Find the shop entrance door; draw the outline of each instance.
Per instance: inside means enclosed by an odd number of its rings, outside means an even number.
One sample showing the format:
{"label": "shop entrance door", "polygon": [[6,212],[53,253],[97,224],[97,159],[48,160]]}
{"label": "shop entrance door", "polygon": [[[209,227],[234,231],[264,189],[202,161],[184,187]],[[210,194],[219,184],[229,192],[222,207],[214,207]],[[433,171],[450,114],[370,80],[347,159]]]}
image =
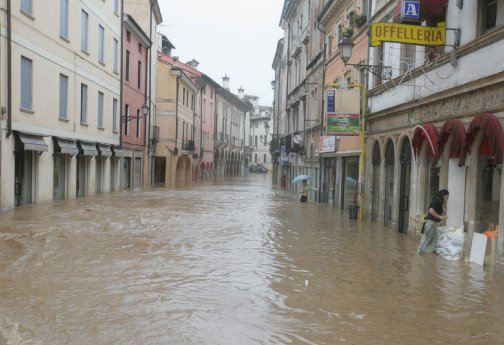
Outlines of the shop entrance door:
{"label": "shop entrance door", "polygon": [[32,203],[32,170],[33,156],[32,151],[27,151],[20,149],[15,152],[15,205],[18,206],[24,205]]}
{"label": "shop entrance door", "polygon": [[400,161],[400,187],[399,208],[398,231],[402,233],[407,233],[409,225],[409,202],[411,182],[411,146],[410,142],[408,138],[406,138],[403,143],[401,148]]}
{"label": "shop entrance door", "polygon": [[380,176],[381,154],[380,147],[378,143],[379,142],[375,142],[373,149],[372,164],[373,168],[372,183],[372,188],[371,192],[372,196],[372,207],[371,218],[372,222],[376,222],[378,218],[379,203],[380,189]]}
{"label": "shop entrance door", "polygon": [[394,145],[392,140],[390,139],[387,143],[385,150],[385,178],[384,213],[384,225],[389,227],[392,223],[392,213],[394,181],[394,166],[395,162],[394,153]]}

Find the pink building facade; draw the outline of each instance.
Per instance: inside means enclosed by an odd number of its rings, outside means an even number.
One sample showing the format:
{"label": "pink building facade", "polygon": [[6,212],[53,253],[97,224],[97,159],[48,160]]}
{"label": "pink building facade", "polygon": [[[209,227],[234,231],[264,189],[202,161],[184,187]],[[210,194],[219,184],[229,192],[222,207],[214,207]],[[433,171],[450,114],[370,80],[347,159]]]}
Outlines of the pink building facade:
{"label": "pink building facade", "polygon": [[151,43],[148,37],[130,15],[125,14],[123,20],[123,53],[122,60],[123,74],[122,93],[121,116],[121,124],[120,128],[122,151],[121,149],[122,161],[122,185],[123,189],[138,189],[142,187],[145,153],[146,123],[148,108],[147,102],[148,64],[147,58]]}

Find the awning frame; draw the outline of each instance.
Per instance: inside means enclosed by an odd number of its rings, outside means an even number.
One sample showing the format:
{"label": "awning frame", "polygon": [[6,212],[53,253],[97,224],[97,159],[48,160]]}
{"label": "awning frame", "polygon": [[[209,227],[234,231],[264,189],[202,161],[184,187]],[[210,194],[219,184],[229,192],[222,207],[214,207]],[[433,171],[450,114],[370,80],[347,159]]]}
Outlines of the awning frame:
{"label": "awning frame", "polygon": [[79,150],[79,154],[93,157],[98,155],[98,151],[94,143],[86,142],[82,141],[78,141]]}
{"label": "awning frame", "polygon": [[16,154],[18,145],[22,145],[24,151],[35,151],[40,155],[44,152],[48,152],[48,146],[41,135],[30,134],[16,131],[14,132],[16,139],[14,154],[15,152]]}
{"label": "awning frame", "polygon": [[[54,153],[67,154],[71,155],[72,157],[79,153],[79,149],[75,140],[71,139],[66,139],[57,137],[53,137],[54,145],[55,143],[54,149]],[[59,148],[59,151],[57,151],[57,148]]]}
{"label": "awning frame", "polygon": [[98,150],[98,152],[100,156],[108,158],[112,156],[113,154],[112,150],[110,145],[97,143],[96,146]]}

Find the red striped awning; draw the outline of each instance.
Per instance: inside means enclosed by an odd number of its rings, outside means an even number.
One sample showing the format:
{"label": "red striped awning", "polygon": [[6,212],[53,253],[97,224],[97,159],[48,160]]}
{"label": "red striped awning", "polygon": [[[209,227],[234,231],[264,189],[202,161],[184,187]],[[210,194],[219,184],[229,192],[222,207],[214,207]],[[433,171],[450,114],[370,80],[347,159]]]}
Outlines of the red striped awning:
{"label": "red striped awning", "polygon": [[493,156],[495,159],[497,164],[502,164],[503,160],[504,146],[504,132],[499,119],[493,113],[483,113],[473,118],[467,132],[465,142],[465,153],[470,152],[470,149],[477,135],[479,130],[484,130],[484,135],[480,147],[480,153],[485,156]]}
{"label": "red striped awning", "polygon": [[439,156],[438,141],[438,133],[437,129],[434,125],[430,124],[424,124],[424,125],[416,127],[413,133],[412,144],[415,156],[417,158],[420,154],[421,148],[423,143],[426,138],[428,142],[428,151],[427,156],[430,158],[433,165],[437,164],[437,160]]}
{"label": "red striped awning", "polygon": [[445,144],[446,144],[451,134],[452,138],[451,145],[449,149],[449,158],[459,158],[459,167],[464,166],[466,153],[465,148],[465,143],[466,133],[464,124],[460,120],[456,119],[451,119],[453,120],[446,121],[443,125],[440,132],[438,144],[439,152],[443,152]]}

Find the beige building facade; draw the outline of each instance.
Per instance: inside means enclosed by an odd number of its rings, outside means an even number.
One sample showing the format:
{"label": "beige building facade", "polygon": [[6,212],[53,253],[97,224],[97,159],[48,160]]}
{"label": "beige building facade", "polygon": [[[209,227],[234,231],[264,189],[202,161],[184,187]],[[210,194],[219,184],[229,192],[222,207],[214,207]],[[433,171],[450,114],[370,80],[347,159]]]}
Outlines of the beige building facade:
{"label": "beige building facade", "polygon": [[1,36],[1,102],[3,111],[1,125],[1,176],[0,207],[5,208],[44,201],[86,196],[118,189],[120,185],[119,159],[114,158],[114,148],[119,147],[119,100],[120,96],[119,51],[121,20],[119,2],[49,0],[42,2],[36,1],[18,2],[2,1],[1,27],[6,34]]}

